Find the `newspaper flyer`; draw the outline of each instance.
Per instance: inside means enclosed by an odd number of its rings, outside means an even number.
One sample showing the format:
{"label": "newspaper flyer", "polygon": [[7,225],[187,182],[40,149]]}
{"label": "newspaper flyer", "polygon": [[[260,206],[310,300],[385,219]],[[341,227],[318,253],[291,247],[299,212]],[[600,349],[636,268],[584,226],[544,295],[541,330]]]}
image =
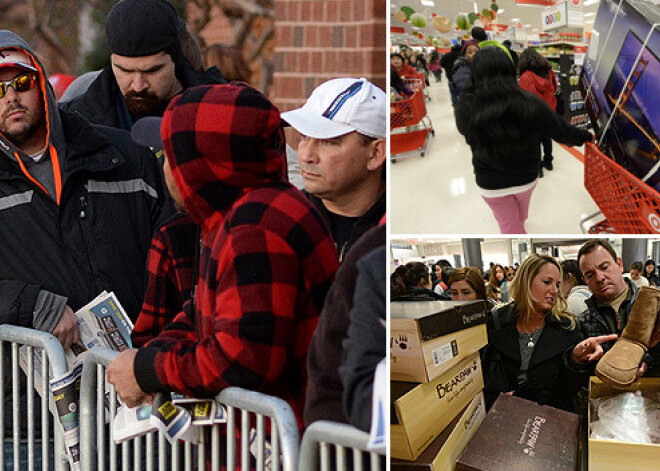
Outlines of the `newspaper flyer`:
{"label": "newspaper flyer", "polygon": [[[72,470],[76,471],[80,469],[79,456],[79,430],[78,407],[82,364],[86,351],[96,346],[102,346],[117,351],[122,351],[132,346],[129,336],[134,326],[114,294],[104,291],[92,301],[74,313],[77,319],[81,341],[65,351],[69,371],[61,377],[49,378],[52,395],[49,399],[49,407],[54,416],[59,418],[59,423],[62,428],[65,446],[68,451],[69,462]],[[33,356],[33,369],[35,388],[39,395],[43,394],[41,386],[42,379],[41,356],[35,349]],[[27,347],[23,346],[20,350],[20,364],[23,371],[27,372]],[[106,385],[106,397],[109,397],[109,385]]]}
{"label": "newspaper flyer", "polygon": [[371,451],[383,454],[386,453],[387,438],[386,433],[389,428],[387,425],[389,422],[385,416],[386,407],[390,407],[387,394],[388,378],[386,367],[385,358],[379,362],[374,375],[372,403],[372,415],[370,435],[367,447]]}

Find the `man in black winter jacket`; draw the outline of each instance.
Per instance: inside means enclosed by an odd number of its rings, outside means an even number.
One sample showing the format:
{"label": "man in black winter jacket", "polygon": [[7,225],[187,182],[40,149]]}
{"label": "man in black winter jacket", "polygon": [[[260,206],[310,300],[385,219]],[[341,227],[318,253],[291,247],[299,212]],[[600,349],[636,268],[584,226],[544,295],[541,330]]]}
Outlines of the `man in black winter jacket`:
{"label": "man in black winter jacket", "polygon": [[144,116],[162,116],[171,98],[184,89],[202,84],[226,82],[218,68],[212,67],[201,73],[197,73],[183,54],[179,37],[179,21],[174,7],[165,0],[121,0],[109,12],[106,23],[106,40],[111,53],[110,63],[90,85],[85,94],[59,105],[65,109],[79,113],[94,123],[129,130],[137,119]]}
{"label": "man in black winter jacket", "polygon": [[[0,241],[0,323],[24,326],[53,333],[66,349],[80,337],[73,313],[105,290],[114,292],[129,316],[134,320],[141,306],[144,290],[144,268],[147,251],[153,232],[163,217],[164,186],[157,161],[147,149],[136,146],[125,131],[92,125],[82,117],[58,110],[43,67],[24,40],[10,31],[0,31]],[[11,411],[20,405],[5,405],[5,438],[11,427]],[[5,378],[4,388],[11,388],[12,381]],[[10,401],[11,395],[5,390],[5,400]]]}
{"label": "man in black winter jacket", "polygon": [[[578,254],[578,263],[587,285],[594,295],[586,301],[587,309],[577,317],[582,334],[586,339],[565,355],[568,366],[579,371],[593,373],[597,361],[613,346],[616,339],[627,325],[629,317],[636,300],[639,289],[630,281],[623,278],[623,263],[607,240],[593,239],[583,245]],[[658,376],[660,363],[660,346],[652,345],[645,355],[637,376],[643,375]]]}

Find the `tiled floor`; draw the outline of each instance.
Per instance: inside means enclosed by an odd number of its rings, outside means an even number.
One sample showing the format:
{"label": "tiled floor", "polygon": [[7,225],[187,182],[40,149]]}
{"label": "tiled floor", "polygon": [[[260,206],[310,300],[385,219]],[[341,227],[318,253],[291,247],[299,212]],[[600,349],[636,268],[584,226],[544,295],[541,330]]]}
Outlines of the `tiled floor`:
{"label": "tiled floor", "polygon": [[[469,147],[456,129],[446,80],[437,84],[431,79],[430,93],[432,101],[426,103],[435,131],[425,157],[420,159],[419,154],[410,154],[389,165],[391,196],[389,221],[392,234],[488,234],[499,233],[499,228],[489,208],[479,195],[474,178]],[[583,165],[577,158],[553,142],[554,170],[546,173],[544,178],[540,179],[532,198],[526,229],[529,234],[582,234],[580,221],[599,210],[584,188],[583,181]]]}

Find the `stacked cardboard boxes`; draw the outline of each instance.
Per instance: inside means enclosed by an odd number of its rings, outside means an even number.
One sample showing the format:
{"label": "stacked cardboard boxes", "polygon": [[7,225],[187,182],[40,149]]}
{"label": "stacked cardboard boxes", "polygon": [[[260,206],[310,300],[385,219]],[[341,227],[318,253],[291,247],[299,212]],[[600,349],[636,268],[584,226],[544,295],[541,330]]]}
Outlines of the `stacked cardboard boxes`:
{"label": "stacked cardboard boxes", "polygon": [[392,411],[391,416],[391,471],[413,470],[444,471],[454,469],[454,463],[485,417],[485,405],[483,395],[483,378],[478,351],[487,344],[486,320],[488,312],[484,301],[453,302],[449,301],[431,301],[427,302],[391,302],[391,327],[390,350]]}

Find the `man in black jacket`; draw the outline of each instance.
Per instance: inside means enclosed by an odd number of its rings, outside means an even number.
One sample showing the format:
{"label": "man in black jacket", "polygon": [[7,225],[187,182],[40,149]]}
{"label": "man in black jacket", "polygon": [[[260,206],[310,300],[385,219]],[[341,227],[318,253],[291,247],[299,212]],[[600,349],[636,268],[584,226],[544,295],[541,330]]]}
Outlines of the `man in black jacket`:
{"label": "man in black jacket", "polygon": [[341,78],[325,82],[315,89],[302,108],[283,113],[281,117],[303,135],[297,150],[306,194],[319,210],[328,223],[341,260],[360,236],[378,223],[385,213],[385,189],[384,166],[386,151],[386,128],[387,104],[384,92],[365,79]]}
{"label": "man in black jacket", "polygon": [[136,120],[144,116],[161,116],[172,97],[186,88],[206,83],[226,83],[218,67],[212,67],[201,73],[197,73],[183,54],[179,37],[179,21],[174,7],[165,0],[121,0],[109,12],[106,23],[106,38],[111,54],[110,63],[91,84],[85,94],[70,101],[59,104],[65,109],[79,113],[94,123],[130,130]]}
{"label": "man in black jacket", "polygon": [[[594,295],[586,301],[587,310],[577,316],[582,334],[586,339],[565,355],[569,367],[592,374],[598,360],[613,346],[616,339],[627,325],[630,314],[636,301],[639,290],[632,281],[623,278],[623,263],[607,240],[593,239],[583,245],[578,254],[578,263],[586,284]],[[657,339],[649,346],[651,347],[645,355],[638,371],[638,377],[646,373],[646,369],[654,369],[650,376],[657,376],[660,356],[660,346],[656,346]]]}
{"label": "man in black jacket", "polygon": [[[43,67],[23,39],[11,32],[0,30],[0,241],[0,323],[24,326],[53,333],[66,349],[80,337],[73,313],[105,290],[114,292],[129,316],[134,320],[139,312],[144,292],[144,264],[153,230],[161,224],[164,187],[157,161],[147,149],[135,146],[126,132],[101,126],[94,126],[82,117],[58,110]],[[11,412],[18,404],[5,405],[5,431],[11,430]],[[11,388],[12,382],[5,377],[4,388]],[[11,395],[5,390],[5,399],[11,403]]]}

